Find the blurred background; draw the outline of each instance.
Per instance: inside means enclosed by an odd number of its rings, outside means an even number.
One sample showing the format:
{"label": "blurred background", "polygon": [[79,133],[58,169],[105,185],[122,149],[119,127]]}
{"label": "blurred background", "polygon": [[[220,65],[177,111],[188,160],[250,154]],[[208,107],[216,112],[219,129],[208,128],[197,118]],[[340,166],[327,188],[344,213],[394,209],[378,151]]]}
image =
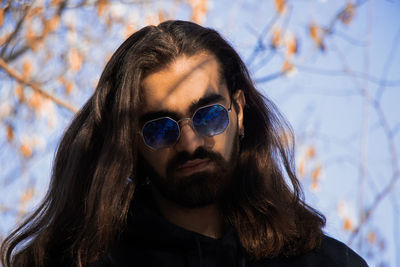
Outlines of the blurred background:
{"label": "blurred background", "polygon": [[292,125],[296,134],[296,163],[298,175],[303,185],[306,201],[326,215],[327,219],[326,233],[347,244],[366,259],[370,266],[400,266],[400,35],[400,2],[395,0],[357,1],[351,0],[150,0],[2,0],[0,6],[0,242],[15,225],[40,202],[46,192],[51,174],[52,161],[61,136],[76,112],[92,94],[105,64],[117,47],[132,33],[144,26],[170,19],[190,20],[219,31],[240,54],[246,63],[259,90],[275,102]]}

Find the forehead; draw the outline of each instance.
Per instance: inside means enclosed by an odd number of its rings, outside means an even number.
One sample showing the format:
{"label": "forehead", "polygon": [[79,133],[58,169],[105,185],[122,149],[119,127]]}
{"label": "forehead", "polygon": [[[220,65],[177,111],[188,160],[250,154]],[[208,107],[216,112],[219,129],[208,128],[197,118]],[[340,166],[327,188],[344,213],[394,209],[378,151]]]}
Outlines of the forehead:
{"label": "forehead", "polygon": [[141,108],[141,113],[158,110],[174,110],[175,112],[184,114],[191,103],[197,101],[206,95],[215,94],[221,94],[225,99],[229,99],[229,94],[225,84],[220,77],[220,66],[215,56],[205,53],[200,53],[193,56],[180,56],[168,66],[160,71],[149,75],[142,81],[143,105]]}

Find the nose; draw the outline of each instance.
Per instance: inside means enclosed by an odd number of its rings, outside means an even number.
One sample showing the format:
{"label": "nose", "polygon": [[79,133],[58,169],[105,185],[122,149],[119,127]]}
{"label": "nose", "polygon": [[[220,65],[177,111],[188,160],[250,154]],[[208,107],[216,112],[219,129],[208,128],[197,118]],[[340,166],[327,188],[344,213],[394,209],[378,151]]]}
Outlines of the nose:
{"label": "nose", "polygon": [[204,145],[204,137],[201,136],[196,133],[189,119],[188,120],[184,120],[180,122],[180,135],[179,139],[175,145],[175,148],[177,152],[185,151],[191,154],[199,147]]}

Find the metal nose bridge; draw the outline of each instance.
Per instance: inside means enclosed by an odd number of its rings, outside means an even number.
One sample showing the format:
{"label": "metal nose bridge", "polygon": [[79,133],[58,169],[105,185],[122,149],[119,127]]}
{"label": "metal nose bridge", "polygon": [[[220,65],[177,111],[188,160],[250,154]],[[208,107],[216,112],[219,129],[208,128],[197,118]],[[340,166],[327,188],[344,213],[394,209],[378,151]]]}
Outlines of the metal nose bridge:
{"label": "metal nose bridge", "polygon": [[179,129],[181,133],[183,126],[188,125],[192,128],[192,129],[197,135],[197,132],[194,127],[193,123],[192,118],[183,118],[176,122],[178,123],[176,124],[178,124],[180,129]]}

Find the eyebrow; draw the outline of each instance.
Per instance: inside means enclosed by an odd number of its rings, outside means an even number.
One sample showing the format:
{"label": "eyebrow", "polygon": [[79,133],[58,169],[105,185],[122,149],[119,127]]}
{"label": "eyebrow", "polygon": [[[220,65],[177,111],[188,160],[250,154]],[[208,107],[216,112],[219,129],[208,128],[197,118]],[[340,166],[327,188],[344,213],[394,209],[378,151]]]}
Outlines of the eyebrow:
{"label": "eyebrow", "polygon": [[[167,110],[159,110],[147,112],[140,116],[139,121],[140,125],[142,125],[148,121],[159,118],[165,117],[169,117],[177,121],[183,117],[182,114],[169,110],[165,109]],[[226,100],[227,99],[223,96],[219,94],[214,93],[210,93],[197,100],[193,101],[192,102],[189,107],[189,114],[192,114],[200,107]]]}

